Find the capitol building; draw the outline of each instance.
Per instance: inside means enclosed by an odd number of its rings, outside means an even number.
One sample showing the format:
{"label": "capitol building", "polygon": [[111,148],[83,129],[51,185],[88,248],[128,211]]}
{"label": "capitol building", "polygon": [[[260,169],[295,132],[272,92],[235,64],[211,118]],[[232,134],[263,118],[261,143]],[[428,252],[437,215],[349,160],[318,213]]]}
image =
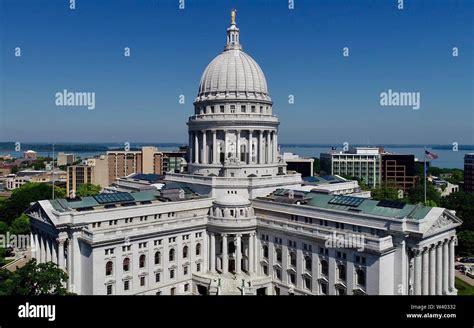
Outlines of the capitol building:
{"label": "capitol building", "polygon": [[189,160],[187,173],[166,173],[165,186],[161,190],[130,193],[121,192],[71,199],[42,200],[32,205],[25,213],[30,217],[32,232],[32,256],[40,262],[52,261],[67,272],[69,290],[80,295],[455,295],[454,276],[456,229],[462,222],[452,211],[442,208],[373,200],[348,192],[341,194],[321,192],[304,183],[300,174],[287,169],[278,147],[279,118],[275,115],[264,72],[255,60],[243,50],[233,10],[224,50],[211,61],[202,74],[193,112],[187,123],[189,135]]}

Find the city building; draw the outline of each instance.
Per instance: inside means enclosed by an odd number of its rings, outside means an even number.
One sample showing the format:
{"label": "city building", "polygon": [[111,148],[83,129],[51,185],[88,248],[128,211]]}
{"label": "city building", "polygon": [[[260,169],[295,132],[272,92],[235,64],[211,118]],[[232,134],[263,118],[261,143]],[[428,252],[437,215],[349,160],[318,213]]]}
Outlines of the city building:
{"label": "city building", "polygon": [[374,188],[380,186],[382,180],[381,169],[381,156],[379,148],[369,147],[354,147],[356,148],[351,148],[346,152],[339,152],[321,153],[320,158],[321,174],[326,175],[338,175],[362,179],[369,187]]}
{"label": "city building", "polygon": [[159,151],[157,147],[149,146],[140,148],[142,150],[118,151],[108,151],[107,153],[109,169],[109,184],[113,183],[116,179],[128,176],[132,174],[156,174],[160,175],[169,172],[183,172],[186,166],[186,161],[184,158],[187,154],[183,151]]}
{"label": "city building", "polygon": [[79,165],[73,165],[67,167],[67,178],[66,189],[69,195],[75,194],[78,188],[82,184],[86,184],[88,183],[101,186],[103,189],[109,185],[109,181],[108,179],[109,175],[108,168],[109,168],[107,158],[102,155],[102,156],[85,160]]}
{"label": "city building", "polygon": [[348,180],[343,178],[339,176],[314,176],[303,178],[301,188],[295,188],[295,190],[300,190],[309,192],[336,195],[346,195],[355,197],[370,198],[371,196],[371,192],[362,190],[359,185],[357,180]]}
{"label": "city building", "polygon": [[76,160],[75,154],[67,154],[63,152],[59,152],[57,155],[56,162],[57,162],[57,166],[61,166],[72,165]]}
{"label": "city building", "polygon": [[451,193],[459,191],[459,185],[455,184],[453,184],[447,181],[435,176],[430,176],[426,179],[430,182],[431,182],[441,195],[443,197],[450,195]]}
{"label": "city building", "polygon": [[387,186],[401,190],[406,191],[411,188],[414,188],[417,182],[417,177],[415,174],[415,155],[407,155],[383,153],[381,155],[382,159],[381,163],[382,171],[382,182]]}
{"label": "city building", "polygon": [[[452,211],[442,208],[300,190],[304,184],[301,174],[288,170],[278,151],[278,119],[274,114],[264,74],[259,65],[241,49],[239,30],[233,10],[224,51],[211,61],[203,73],[194,107],[194,113],[187,122],[190,146],[188,169],[186,173],[166,173],[164,187],[160,190],[125,193],[111,193],[76,199],[43,200],[35,203],[25,212],[31,219],[33,247],[32,256],[42,262],[53,261],[68,273],[68,288],[79,295],[192,295],[449,295],[457,294],[454,282],[456,228],[462,223]],[[359,164],[361,176],[369,174],[376,183],[379,176],[380,158],[368,150],[362,150],[349,161]]]}
{"label": "city building", "polygon": [[464,159],[464,191],[472,193],[474,193],[474,153],[469,153],[471,154],[465,154]]}
{"label": "city building", "polygon": [[288,171],[294,171],[300,173],[304,177],[309,177],[313,176],[313,169],[314,159],[312,158],[301,157],[301,156],[291,153],[286,153],[286,151],[283,155],[283,159],[286,163]]}
{"label": "city building", "polygon": [[37,152],[36,152],[32,150],[28,150],[24,152],[23,153],[23,159],[30,161],[33,161],[37,159]]}
{"label": "city building", "polygon": [[154,191],[162,189],[165,184],[161,175],[153,174],[134,174],[123,178],[119,178],[113,183],[108,187],[104,188],[103,192],[137,192],[141,191],[154,190]]}

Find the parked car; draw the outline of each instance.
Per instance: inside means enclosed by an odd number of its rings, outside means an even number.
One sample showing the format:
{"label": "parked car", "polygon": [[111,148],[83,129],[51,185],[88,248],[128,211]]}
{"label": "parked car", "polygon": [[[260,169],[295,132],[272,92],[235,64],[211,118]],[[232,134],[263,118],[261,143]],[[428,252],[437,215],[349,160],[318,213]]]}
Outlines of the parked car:
{"label": "parked car", "polygon": [[460,270],[458,271],[464,272],[462,271],[466,269],[466,267],[462,264],[459,264],[455,265],[455,270]]}
{"label": "parked car", "polygon": [[465,263],[474,263],[474,258],[470,258],[467,257],[463,258],[460,260],[460,262]]}
{"label": "parked car", "polygon": [[12,247],[7,247],[5,250],[5,257],[11,257],[15,255],[14,250],[14,248]]}

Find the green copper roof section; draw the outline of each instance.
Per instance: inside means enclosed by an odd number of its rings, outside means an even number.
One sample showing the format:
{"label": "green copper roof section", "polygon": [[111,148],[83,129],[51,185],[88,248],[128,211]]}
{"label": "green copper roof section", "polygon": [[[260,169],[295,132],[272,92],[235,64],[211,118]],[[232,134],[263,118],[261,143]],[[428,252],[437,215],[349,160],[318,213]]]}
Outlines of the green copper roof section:
{"label": "green copper roof section", "polygon": [[338,210],[379,216],[402,219],[406,217],[412,219],[419,220],[424,218],[432,208],[430,207],[420,205],[406,204],[402,209],[377,206],[380,201],[369,199],[364,199],[357,207],[335,204],[331,204],[330,201],[336,196],[314,193],[308,193],[306,198],[309,198],[308,205],[320,208]]}

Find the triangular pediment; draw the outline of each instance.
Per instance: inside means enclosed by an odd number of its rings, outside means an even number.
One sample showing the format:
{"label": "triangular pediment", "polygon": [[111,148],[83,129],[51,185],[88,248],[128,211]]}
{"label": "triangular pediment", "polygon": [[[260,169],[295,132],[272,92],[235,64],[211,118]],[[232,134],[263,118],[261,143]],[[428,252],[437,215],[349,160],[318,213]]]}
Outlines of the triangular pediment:
{"label": "triangular pediment", "polygon": [[443,231],[456,228],[458,226],[462,224],[462,221],[458,218],[451,212],[447,210],[444,210],[440,216],[434,220],[434,221],[429,227],[424,234],[426,235],[430,235]]}
{"label": "triangular pediment", "polygon": [[39,221],[45,224],[49,225],[54,226],[53,222],[51,221],[46,212],[38,202],[36,202],[36,203],[29,207],[25,212],[25,214],[31,218]]}

